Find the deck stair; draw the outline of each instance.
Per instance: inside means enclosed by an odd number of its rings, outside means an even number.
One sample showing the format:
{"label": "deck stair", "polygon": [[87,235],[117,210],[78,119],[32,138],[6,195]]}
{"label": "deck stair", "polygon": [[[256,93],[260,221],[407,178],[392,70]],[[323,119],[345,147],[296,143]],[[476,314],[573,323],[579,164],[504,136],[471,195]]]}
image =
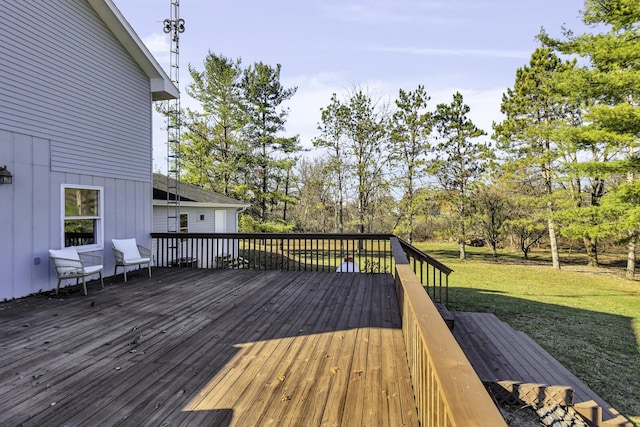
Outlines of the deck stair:
{"label": "deck stair", "polygon": [[574,415],[576,420],[584,420],[585,424],[576,423],[567,425],[587,425],[591,427],[633,427],[632,423],[612,407],[552,356],[525,334],[515,330],[491,313],[477,313],[453,312],[456,327],[452,332],[480,378],[497,400],[507,404],[521,404],[530,405],[538,410],[541,419],[556,420],[546,425],[553,425],[555,421],[560,422],[564,418]]}

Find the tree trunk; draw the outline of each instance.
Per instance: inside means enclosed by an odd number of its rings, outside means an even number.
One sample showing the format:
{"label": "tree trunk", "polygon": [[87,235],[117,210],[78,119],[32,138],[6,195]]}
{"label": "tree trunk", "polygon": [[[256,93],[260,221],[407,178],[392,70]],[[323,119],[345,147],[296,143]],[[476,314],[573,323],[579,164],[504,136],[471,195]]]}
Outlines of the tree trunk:
{"label": "tree trunk", "polygon": [[632,238],[628,246],[628,252],[626,272],[626,277],[634,277],[635,273],[636,257],[636,243],[635,238]]}
{"label": "tree trunk", "polygon": [[460,260],[465,260],[466,256],[465,243],[464,239],[459,241],[460,253]]}
{"label": "tree trunk", "polygon": [[591,267],[599,267],[598,256],[597,243],[597,239],[593,238],[585,237],[583,239],[588,259],[588,265]]}
{"label": "tree trunk", "polygon": [[555,231],[555,224],[552,217],[552,211],[549,207],[549,212],[548,227],[550,246],[552,258],[552,264],[554,269],[560,269],[559,252],[558,250],[557,239]]}

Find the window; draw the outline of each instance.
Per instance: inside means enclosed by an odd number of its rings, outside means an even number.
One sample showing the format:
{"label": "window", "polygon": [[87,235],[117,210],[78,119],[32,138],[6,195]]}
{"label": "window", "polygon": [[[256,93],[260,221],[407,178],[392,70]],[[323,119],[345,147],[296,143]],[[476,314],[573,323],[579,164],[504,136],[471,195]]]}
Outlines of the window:
{"label": "window", "polygon": [[178,230],[182,233],[188,233],[188,214],[186,213],[180,213],[180,230]]}
{"label": "window", "polygon": [[75,246],[90,249],[95,249],[102,248],[103,244],[102,238],[103,232],[103,201],[102,197],[103,189],[100,187],[62,185],[63,202],[62,211],[63,225],[63,247]]}

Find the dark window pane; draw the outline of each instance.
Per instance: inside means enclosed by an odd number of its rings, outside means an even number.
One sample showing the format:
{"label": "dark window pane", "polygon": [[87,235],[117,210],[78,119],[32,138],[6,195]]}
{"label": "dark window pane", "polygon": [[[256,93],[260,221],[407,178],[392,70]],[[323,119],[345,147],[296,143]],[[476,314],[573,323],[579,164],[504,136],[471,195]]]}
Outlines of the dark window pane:
{"label": "dark window pane", "polygon": [[78,246],[94,244],[96,243],[96,220],[92,219],[81,219],[79,220],[65,220],[65,247],[74,246]]}
{"label": "dark window pane", "polygon": [[180,214],[180,232],[184,232],[184,233],[188,232],[188,214]]}

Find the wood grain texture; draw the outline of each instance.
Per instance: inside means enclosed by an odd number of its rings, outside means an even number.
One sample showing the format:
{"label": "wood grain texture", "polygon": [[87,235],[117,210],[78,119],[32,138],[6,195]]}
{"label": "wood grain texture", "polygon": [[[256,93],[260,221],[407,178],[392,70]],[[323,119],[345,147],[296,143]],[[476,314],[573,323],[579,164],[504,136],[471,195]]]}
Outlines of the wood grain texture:
{"label": "wood grain texture", "polygon": [[76,292],[59,299],[39,295],[0,304],[0,425],[200,425],[418,425],[410,382],[392,276],[375,274],[304,272],[273,272],[241,270],[154,269],[153,278],[132,274],[126,285],[107,277],[104,290],[91,281],[87,298]]}

